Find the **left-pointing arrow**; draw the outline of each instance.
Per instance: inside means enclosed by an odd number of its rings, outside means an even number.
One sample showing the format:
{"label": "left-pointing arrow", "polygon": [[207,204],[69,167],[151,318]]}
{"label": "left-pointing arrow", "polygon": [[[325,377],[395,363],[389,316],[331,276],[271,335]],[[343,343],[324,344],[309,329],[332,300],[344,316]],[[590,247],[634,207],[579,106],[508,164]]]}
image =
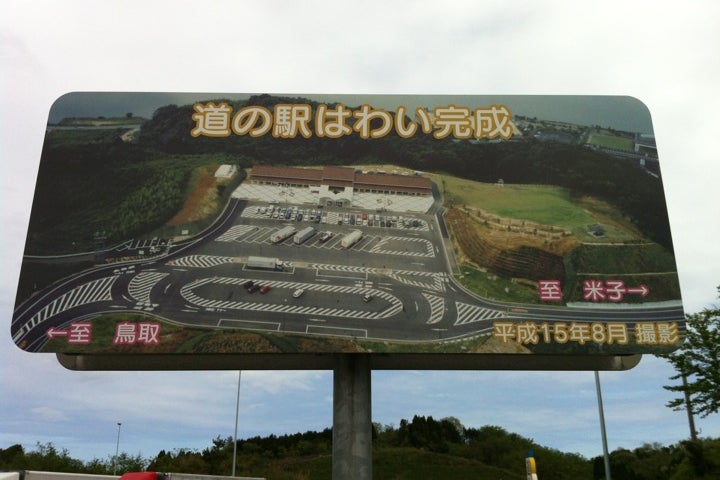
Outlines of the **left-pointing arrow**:
{"label": "left-pointing arrow", "polygon": [[55,328],[56,327],[52,327],[46,331],[46,334],[48,338],[52,339],[56,337],[63,336],[68,336],[68,331]]}

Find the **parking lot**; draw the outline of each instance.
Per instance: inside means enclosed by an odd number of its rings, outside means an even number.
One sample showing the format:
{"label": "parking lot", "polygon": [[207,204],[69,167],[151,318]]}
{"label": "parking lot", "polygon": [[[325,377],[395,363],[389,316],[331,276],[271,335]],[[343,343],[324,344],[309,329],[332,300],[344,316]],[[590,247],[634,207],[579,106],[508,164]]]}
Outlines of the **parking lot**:
{"label": "parking lot", "polygon": [[411,229],[428,231],[429,227],[427,221],[417,215],[409,214],[399,214],[384,212],[374,212],[360,211],[346,212],[322,208],[311,208],[294,205],[267,204],[247,207],[240,216],[247,218],[259,218],[279,220],[289,220],[319,224],[361,226],[383,228]]}

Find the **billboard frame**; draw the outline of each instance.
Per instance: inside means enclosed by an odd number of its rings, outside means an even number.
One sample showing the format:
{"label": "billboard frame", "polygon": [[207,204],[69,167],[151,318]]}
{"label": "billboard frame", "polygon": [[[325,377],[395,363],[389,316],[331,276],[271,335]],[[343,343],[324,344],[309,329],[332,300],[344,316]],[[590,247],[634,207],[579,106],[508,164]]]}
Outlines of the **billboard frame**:
{"label": "billboard frame", "polygon": [[367,353],[347,354],[220,354],[201,355],[157,354],[95,354],[91,355],[56,353],[58,361],[63,367],[73,370],[130,371],[179,370],[333,370],[339,358],[354,357],[369,357],[370,370],[491,370],[566,371],[589,370],[618,371],[631,369],[640,362],[643,354],[623,355],[551,355],[529,354],[520,355],[506,354],[380,354]]}
{"label": "billboard frame", "polygon": [[[656,147],[643,130],[618,130],[561,119],[518,115],[514,105],[546,103],[568,114],[576,102],[585,116],[592,104],[634,109],[653,132],[648,110],[638,99],[618,96],[428,95],[332,95],[174,94],[192,101],[180,106],[149,101],[159,93],[75,92],[60,97],[51,109],[47,132],[31,218],[24,262],[43,268],[62,256],[65,262],[95,261],[93,266],[31,290],[32,274],[27,275],[11,326],[12,338],[21,350],[53,352],[64,367],[77,370],[138,370],[333,369],[338,357],[370,354],[370,369],[507,370],[625,370],[636,365],[644,353],[667,353],[680,344],[685,322],[676,276],[667,281],[658,277],[675,268],[666,209],[648,231],[617,233],[617,225],[592,224],[611,215],[583,219],[582,226],[554,222],[563,213],[537,218],[493,211],[487,202],[524,181],[574,192],[563,177],[537,178],[544,164],[526,164],[528,176],[515,178],[481,153],[493,152],[501,161],[534,147],[541,163],[555,157],[538,145],[595,135],[594,143],[579,139],[570,150],[572,161],[551,166],[594,185],[596,172],[587,167],[599,159],[615,164],[624,160],[606,152],[635,139],[632,163],[650,161],[656,167],[621,184],[621,194],[646,185],[647,172],[660,179]],[[68,254],[47,243],[44,214],[58,219],[44,170],[52,158],[58,174],[76,168],[51,132],[87,128],[133,128],[121,140],[138,148],[122,150],[113,161],[137,159],[137,168],[152,168],[144,149],[175,154],[231,153],[242,156],[243,148],[257,140],[283,160],[289,154],[285,149],[309,138],[333,146],[337,118],[349,119],[343,141],[375,146],[376,165],[367,166],[354,157],[314,157],[306,152],[279,168],[277,158],[237,160],[237,165],[221,165],[215,176],[241,172],[224,206],[211,223],[192,231],[107,247],[105,229],[94,232],[91,251]],[[663,251],[663,260],[646,269],[630,261],[629,268],[593,269],[592,255],[570,260],[566,241],[635,246],[644,236]],[[177,129],[181,150],[157,150],[160,133],[154,117],[87,118],[68,116],[74,107],[104,102],[106,97],[129,104],[166,105]],[[432,146],[420,156],[430,160],[436,139],[455,154],[465,152],[460,176],[422,172],[414,157],[392,171],[380,164],[409,139]],[[320,218],[313,205],[341,211],[333,241],[312,248],[267,243],[268,232]],[[467,254],[468,241],[495,235],[508,245],[502,254],[522,249],[510,262],[521,261],[530,249],[533,268],[505,271],[485,254]],[[183,349],[184,345],[159,338],[177,327],[198,338],[203,348]],[[283,189],[283,218],[259,217],[263,203],[278,203],[274,188]],[[464,189],[494,189],[470,200],[453,195],[458,179],[474,183]],[[642,196],[664,206],[662,182],[658,180]],[[399,199],[410,199],[427,210],[400,209],[401,215],[390,214]],[[94,158],[102,152],[84,137],[68,134]],[[531,197],[544,213],[562,211],[555,203]],[[254,281],[264,295],[247,296],[240,287]],[[630,251],[621,260],[651,257],[654,251]],[[513,285],[530,286],[530,297],[514,296]],[[469,264],[488,283],[470,284]],[[364,229],[352,242],[343,235],[349,226]],[[462,236],[462,223],[475,225],[482,233]],[[289,113],[298,114],[290,125],[275,124]],[[427,172],[446,171],[428,160]],[[71,230],[61,239],[68,244],[78,232]],[[86,179],[100,187],[106,175]],[[353,188],[373,200],[352,198]],[[268,265],[253,265],[251,258],[266,258]],[[264,191],[251,197],[240,186]],[[399,102],[395,112],[382,102]],[[622,177],[628,176],[629,164],[622,164]],[[486,168],[480,177],[467,171]],[[496,290],[488,285],[503,276]],[[614,203],[612,213],[626,212]]]}

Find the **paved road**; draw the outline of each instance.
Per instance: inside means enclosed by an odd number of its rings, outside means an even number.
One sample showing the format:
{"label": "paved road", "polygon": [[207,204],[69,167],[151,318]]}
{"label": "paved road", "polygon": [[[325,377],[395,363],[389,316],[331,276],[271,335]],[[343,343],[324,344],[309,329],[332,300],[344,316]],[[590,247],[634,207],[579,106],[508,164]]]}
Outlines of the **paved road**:
{"label": "paved road", "polygon": [[[411,216],[406,227],[400,222],[382,228],[377,220],[370,225],[358,215],[358,225],[347,225],[345,212],[325,212],[320,223],[309,222],[310,214],[301,221],[272,217],[243,201],[233,200],[220,218],[202,234],[184,242],[169,245],[160,255],[143,261],[96,267],[71,277],[35,295],[16,310],[10,331],[16,344],[29,351],[40,351],[48,340],[47,331],[105,312],[140,312],[188,325],[399,341],[429,341],[468,337],[493,330],[493,322],[506,320],[516,322],[632,322],[638,318],[677,321],[682,319],[682,309],[678,307],[637,310],[604,310],[519,306],[484,300],[452,281],[449,259],[443,248],[444,226],[435,213]],[[298,246],[290,238],[276,244],[270,241],[271,234],[286,225],[294,225],[299,230],[309,224],[333,233],[332,239],[322,242],[319,233]],[[275,257],[292,264],[282,271],[247,268],[247,256]],[[342,236],[357,228],[364,233],[361,240],[348,249],[341,247]],[[268,293],[248,293],[242,285],[249,280],[270,287]],[[298,299],[291,296],[298,288],[305,291]]]}

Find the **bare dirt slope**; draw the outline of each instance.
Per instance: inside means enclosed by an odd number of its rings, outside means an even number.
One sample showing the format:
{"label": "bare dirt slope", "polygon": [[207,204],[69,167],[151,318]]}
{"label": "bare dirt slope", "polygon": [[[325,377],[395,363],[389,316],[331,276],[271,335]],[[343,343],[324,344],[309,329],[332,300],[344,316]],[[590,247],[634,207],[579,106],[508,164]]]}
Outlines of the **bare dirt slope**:
{"label": "bare dirt slope", "polygon": [[536,281],[542,279],[565,278],[565,271],[563,257],[578,244],[577,239],[570,233],[551,226],[546,226],[488,215],[479,210],[451,208],[446,215],[446,221],[451,230],[462,260],[491,271],[502,276]]}
{"label": "bare dirt slope", "polygon": [[217,212],[218,204],[217,180],[214,175],[217,166],[210,166],[201,171],[187,198],[183,207],[167,224],[171,226],[175,226],[202,219]]}

